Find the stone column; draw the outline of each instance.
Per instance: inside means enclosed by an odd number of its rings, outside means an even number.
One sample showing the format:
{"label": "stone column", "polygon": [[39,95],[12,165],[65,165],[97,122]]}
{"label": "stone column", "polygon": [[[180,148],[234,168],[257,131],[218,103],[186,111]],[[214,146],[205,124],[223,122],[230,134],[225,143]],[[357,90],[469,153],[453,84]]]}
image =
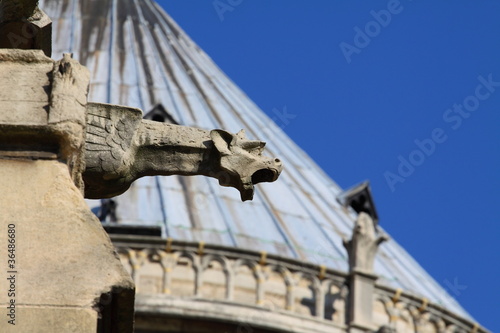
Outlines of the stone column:
{"label": "stone column", "polygon": [[374,285],[377,278],[376,275],[367,273],[359,270],[353,270],[350,275],[350,290],[348,306],[348,312],[349,332],[367,332],[376,329],[372,322]]}
{"label": "stone column", "polygon": [[121,264],[110,240],[97,218],[92,214],[83,199],[81,173],[84,169],[84,152],[86,117],[86,97],[89,80],[89,71],[68,55],[56,62],[45,56],[42,50],[26,50],[0,49],[0,280],[0,332],[133,332],[134,284]]}

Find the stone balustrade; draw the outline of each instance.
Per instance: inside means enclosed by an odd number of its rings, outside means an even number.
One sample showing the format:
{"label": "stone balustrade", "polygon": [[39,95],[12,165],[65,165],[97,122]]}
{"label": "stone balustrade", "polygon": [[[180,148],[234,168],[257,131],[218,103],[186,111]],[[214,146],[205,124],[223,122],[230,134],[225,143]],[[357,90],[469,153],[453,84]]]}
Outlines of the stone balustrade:
{"label": "stone balustrade", "polygon": [[[255,317],[267,321],[258,325],[276,329],[291,329],[285,326],[294,318],[304,324],[304,330],[297,328],[294,332],[346,332],[346,316],[348,297],[348,274],[312,264],[259,252],[193,242],[180,242],[162,239],[158,237],[113,235],[112,239],[122,262],[136,283],[137,295],[136,311],[141,317],[141,311],[150,311],[152,306],[158,313],[158,307],[164,307],[160,312],[168,316],[173,313],[177,317],[199,306],[209,308],[217,307],[219,313],[214,312],[212,316],[223,316],[219,319],[260,323]],[[377,285],[373,297],[373,318],[375,326],[398,332],[456,332],[465,333],[486,331],[442,308],[425,300],[399,290]],[[252,320],[234,315],[243,311],[257,311]],[[239,309],[234,314],[230,307]],[[258,310],[266,317],[259,317]],[[221,315],[225,310],[227,317]],[[204,316],[211,315],[205,311]],[[140,317],[136,322],[141,323]]]}

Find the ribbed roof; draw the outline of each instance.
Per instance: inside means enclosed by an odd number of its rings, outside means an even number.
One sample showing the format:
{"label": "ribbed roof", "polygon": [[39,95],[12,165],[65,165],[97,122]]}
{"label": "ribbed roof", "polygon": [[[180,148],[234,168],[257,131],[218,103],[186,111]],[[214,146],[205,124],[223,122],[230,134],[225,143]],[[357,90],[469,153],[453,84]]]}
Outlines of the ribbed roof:
{"label": "ribbed roof", "polygon": [[[278,181],[271,184],[258,184],[253,202],[241,202],[236,189],[219,187],[216,180],[203,177],[150,177],[141,179],[134,183],[129,191],[117,198],[117,213],[121,223],[163,225],[165,236],[181,240],[199,241],[262,251],[299,259],[345,271],[348,267],[342,237],[351,235],[355,214],[344,210],[335,199],[342,190],[268,117],[249,99],[153,0],[41,0],[40,5],[53,20],[53,58],[60,58],[63,52],[72,52],[75,58],[88,67],[92,74],[89,100],[138,107],[146,112],[160,102],[179,124],[209,129],[222,128],[234,132],[244,128],[249,138],[267,141],[267,154],[282,159],[285,169]],[[452,297],[430,277],[412,257],[394,241],[390,240],[382,245],[375,263],[375,270],[381,277],[377,282],[422,296],[466,318],[471,318]]]}

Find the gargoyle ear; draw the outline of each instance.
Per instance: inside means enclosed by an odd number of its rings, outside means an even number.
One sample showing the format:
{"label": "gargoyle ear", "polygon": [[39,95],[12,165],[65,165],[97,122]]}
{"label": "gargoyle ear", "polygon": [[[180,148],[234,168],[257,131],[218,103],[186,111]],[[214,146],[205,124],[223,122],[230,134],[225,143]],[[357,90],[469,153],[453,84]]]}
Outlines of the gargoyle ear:
{"label": "gargoyle ear", "polygon": [[236,135],[240,140],[244,140],[247,139],[246,134],[244,129],[241,129]]}
{"label": "gargoyle ear", "polygon": [[236,140],[236,136],[235,135],[223,130],[217,129],[210,131],[210,136],[216,149],[222,154],[220,155],[230,155],[231,153],[231,146],[235,145]]}

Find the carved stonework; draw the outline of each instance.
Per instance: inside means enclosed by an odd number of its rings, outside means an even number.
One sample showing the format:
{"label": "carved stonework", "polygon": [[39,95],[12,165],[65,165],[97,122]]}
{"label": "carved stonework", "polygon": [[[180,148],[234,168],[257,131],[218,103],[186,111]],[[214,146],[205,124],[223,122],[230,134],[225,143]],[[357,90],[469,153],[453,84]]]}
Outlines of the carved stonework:
{"label": "carved stonework", "polygon": [[[463,323],[458,327],[450,323],[457,323],[455,316],[438,306],[419,300],[408,294],[372,284],[373,289],[364,300],[365,304],[378,303],[383,307],[374,310],[386,313],[383,321],[376,321],[370,325],[359,321],[353,324],[350,318],[349,301],[353,291],[347,284],[352,276],[326,269],[320,279],[316,274],[321,270],[321,266],[305,265],[300,261],[285,259],[269,254],[264,261],[261,253],[249,250],[222,248],[216,245],[204,244],[202,252],[198,243],[169,240],[166,246],[164,241],[152,239],[148,242],[138,236],[111,235],[123,263],[138,284],[138,299],[146,301],[156,299],[153,303],[167,313],[178,313],[175,307],[167,307],[167,300],[193,300],[187,310],[199,309],[205,315],[214,308],[217,314],[221,306],[233,307],[242,314],[255,309],[265,311],[259,315],[266,316],[270,319],[281,314],[295,316],[311,325],[312,321],[328,325],[321,329],[313,332],[346,332],[347,325],[350,332],[382,332],[415,333],[417,328],[424,332],[433,325],[439,330],[435,333],[465,332],[473,332],[472,323]],[[162,282],[154,288],[162,291],[154,295],[148,292],[150,286],[149,281]],[[294,332],[309,333],[313,331],[308,327],[304,330],[294,330]],[[420,328],[416,316],[423,315]],[[488,333],[479,327],[477,333]],[[141,317],[141,310],[139,306],[137,318]],[[193,320],[188,315],[186,320]]]}
{"label": "carved stonework", "polygon": [[348,241],[344,239],[344,245],[348,253],[349,259],[349,265],[350,271],[358,270],[367,273],[372,273],[374,260],[379,245],[389,238],[385,235],[376,235],[374,223],[371,217],[367,213],[361,212],[356,221],[351,240]]}
{"label": "carved stonework", "polygon": [[90,74],[88,70],[77,61],[73,59],[70,54],[64,54],[61,60],[55,62],[52,74],[52,89],[50,99],[50,110],[48,118],[48,124],[64,137],[64,144],[61,145],[61,156],[65,161],[69,168],[71,176],[77,187],[83,191],[83,187],[82,174],[85,169],[84,156],[84,144],[86,121],[86,113],[87,93],[90,80]]}
{"label": "carved stonework", "polygon": [[[18,331],[23,332],[97,332],[133,332],[134,284],[117,258],[108,236],[95,216],[89,209],[82,196],[83,186],[81,174],[84,169],[84,156],[86,116],[86,99],[89,81],[89,72],[69,55],[57,62],[45,56],[41,50],[0,49],[0,192],[5,194],[0,201],[0,226],[4,231],[9,226],[18,231],[21,251],[16,252],[16,259],[20,273],[22,284],[15,306],[21,310],[17,318],[13,313],[12,324],[2,321],[0,325],[0,332]],[[9,301],[6,294],[0,296],[0,303],[4,307]],[[1,247],[0,252],[1,257],[7,257],[7,247]]]}
{"label": "carved stonework", "polygon": [[237,135],[221,130],[206,131],[201,129],[156,122],[142,119],[142,112],[137,109],[105,104],[88,103],[87,108],[86,168],[83,176],[85,183],[85,197],[90,198],[102,198],[115,196],[127,190],[133,181],[143,176],[162,175],[201,175],[217,178],[221,186],[230,186],[239,190],[243,201],[253,199],[254,184],[275,181],[282,170],[282,163],[277,159],[262,156],[265,142],[248,140],[242,130]]}
{"label": "carved stonework", "polygon": [[42,159],[57,158],[66,164],[70,170],[70,174],[76,186],[83,192],[83,183],[81,179],[81,175],[84,169],[84,147],[86,119],[86,101],[90,75],[87,69],[71,58],[70,54],[64,54],[63,59],[57,62],[47,57],[39,50],[20,50],[0,49],[0,63],[2,79],[0,94],[0,155],[13,157],[32,156]]}
{"label": "carved stonework", "polygon": [[277,262],[261,264],[260,257],[252,254],[245,254],[243,259],[234,256],[227,252],[220,253],[209,248],[205,253],[200,253],[199,249],[182,249],[177,246],[167,252],[163,248],[133,249],[119,245],[117,249],[124,265],[137,283],[138,293],[151,293],[151,281],[160,282],[155,288],[164,294],[174,297],[197,297],[201,299],[213,299],[267,309],[271,311],[285,311],[324,320],[325,296],[327,286],[339,291],[338,301],[334,303],[336,317],[328,320],[344,326],[346,288],[341,277],[326,273],[322,284],[312,271],[304,270],[295,264]]}
{"label": "carved stonework", "polygon": [[371,216],[365,212],[361,211],[358,216],[353,231],[352,238],[348,241],[344,238],[344,245],[348,253],[349,261],[350,280],[349,311],[348,321],[350,328],[350,332],[360,332],[374,329],[373,316],[373,296],[375,283],[377,276],[373,274],[373,266],[375,255],[379,245],[388,238],[384,235],[380,236],[376,235],[374,222]]}

